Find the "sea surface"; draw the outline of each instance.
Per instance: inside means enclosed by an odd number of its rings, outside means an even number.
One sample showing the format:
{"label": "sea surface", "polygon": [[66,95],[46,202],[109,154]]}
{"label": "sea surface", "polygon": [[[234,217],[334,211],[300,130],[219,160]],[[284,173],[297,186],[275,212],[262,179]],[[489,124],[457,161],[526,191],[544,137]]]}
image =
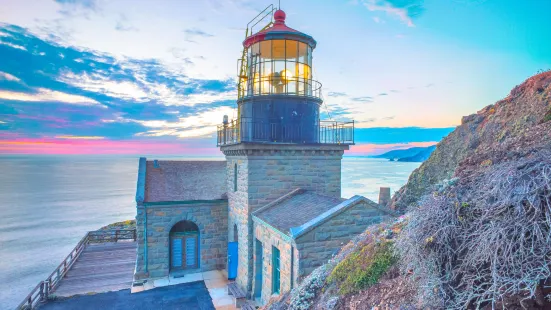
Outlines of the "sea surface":
{"label": "sea surface", "polygon": [[[94,230],[114,222],[135,218],[135,196],[138,161],[137,157],[34,156],[0,156],[0,309],[14,309],[38,282],[46,278],[62,261],[87,231]],[[348,198],[356,194],[362,195],[377,201],[379,186],[389,186],[393,192],[405,184],[410,173],[419,166],[419,163],[404,163],[361,157],[344,157],[342,165],[342,196]],[[201,158],[181,157],[187,160],[223,160],[223,158]]]}

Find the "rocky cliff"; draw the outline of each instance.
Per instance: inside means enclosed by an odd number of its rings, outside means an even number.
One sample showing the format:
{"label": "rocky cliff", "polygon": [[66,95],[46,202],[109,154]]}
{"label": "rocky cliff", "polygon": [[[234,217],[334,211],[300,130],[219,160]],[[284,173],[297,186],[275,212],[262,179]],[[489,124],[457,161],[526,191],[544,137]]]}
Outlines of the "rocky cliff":
{"label": "rocky cliff", "polygon": [[420,197],[432,191],[436,185],[455,176],[460,177],[468,171],[478,167],[491,165],[528,156],[539,149],[551,148],[551,70],[532,77],[514,88],[506,98],[484,108],[475,114],[463,117],[461,125],[441,141],[428,160],[412,173],[407,184],[396,193],[392,200],[391,205],[394,209],[402,211],[411,205],[416,205]]}

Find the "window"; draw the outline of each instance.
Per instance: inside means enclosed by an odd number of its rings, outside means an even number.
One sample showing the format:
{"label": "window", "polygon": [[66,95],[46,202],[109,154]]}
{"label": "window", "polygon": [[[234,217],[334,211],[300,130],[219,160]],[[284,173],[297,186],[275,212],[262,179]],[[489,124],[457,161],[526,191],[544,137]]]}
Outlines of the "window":
{"label": "window", "polygon": [[234,181],[233,183],[234,187],[233,191],[236,192],[237,190],[237,185],[238,175],[237,164],[235,164],[234,167]]}
{"label": "window", "polygon": [[272,246],[272,294],[279,294],[280,292],[280,251],[274,246]]}

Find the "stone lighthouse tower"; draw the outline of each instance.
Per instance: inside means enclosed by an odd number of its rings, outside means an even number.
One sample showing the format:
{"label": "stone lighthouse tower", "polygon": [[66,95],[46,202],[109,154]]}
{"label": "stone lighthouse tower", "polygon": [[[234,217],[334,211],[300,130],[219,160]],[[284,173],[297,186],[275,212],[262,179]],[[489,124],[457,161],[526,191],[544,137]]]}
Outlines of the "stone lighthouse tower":
{"label": "stone lighthouse tower", "polygon": [[[228,242],[235,243],[237,256],[229,254],[228,271],[230,279],[235,277],[236,284],[249,295],[253,295],[254,255],[254,239],[252,213],[298,188],[317,194],[337,199],[341,199],[341,161],[343,154],[354,142],[354,122],[320,121],[320,107],[323,102],[320,83],[312,77],[313,55],[317,43],[311,36],[288,27],[285,22],[286,16],[282,10],[277,10],[273,15],[274,22],[255,33],[248,33],[243,43],[244,50],[240,65],[237,104],[238,108],[237,119],[229,121],[226,116],[223,123],[218,129],[218,145],[227,159],[227,188],[229,217]],[[230,270],[236,265],[236,273]]]}

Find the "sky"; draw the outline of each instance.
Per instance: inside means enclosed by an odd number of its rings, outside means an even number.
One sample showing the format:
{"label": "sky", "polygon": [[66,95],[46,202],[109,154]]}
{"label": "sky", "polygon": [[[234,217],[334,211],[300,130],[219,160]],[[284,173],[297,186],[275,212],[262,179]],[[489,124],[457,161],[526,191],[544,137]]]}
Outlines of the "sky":
{"label": "sky", "polygon": [[[246,24],[271,2],[262,0],[155,0],[0,0],[0,154],[115,154],[220,155],[216,142],[215,130],[225,114],[235,118],[237,60],[241,54]],[[322,82],[325,102],[321,109],[323,119],[354,120],[356,125],[356,143],[347,154],[358,155],[380,153],[391,149],[430,145],[439,141],[461,123],[461,118],[505,97],[513,87],[539,71],[551,69],[551,17],[551,1],[547,0],[295,0],[281,0],[281,7],[287,14],[286,25],[313,36],[318,43],[313,56],[313,78]]]}

